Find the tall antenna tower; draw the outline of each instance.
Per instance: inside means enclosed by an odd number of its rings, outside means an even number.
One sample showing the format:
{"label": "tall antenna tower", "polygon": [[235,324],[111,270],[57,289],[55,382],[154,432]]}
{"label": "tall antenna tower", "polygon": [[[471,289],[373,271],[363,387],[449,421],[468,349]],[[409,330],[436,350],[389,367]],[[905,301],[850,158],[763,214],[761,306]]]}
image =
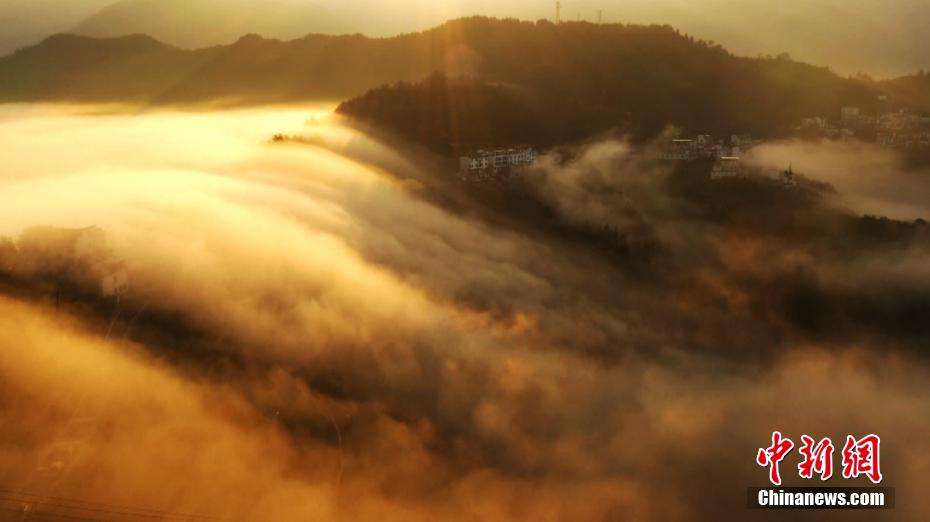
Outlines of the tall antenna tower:
{"label": "tall antenna tower", "polygon": [[598,10],[597,16],[597,20],[598,24],[602,24],[603,18],[603,12],[602,10]]}
{"label": "tall antenna tower", "polygon": [[557,0],[556,3],[556,24],[560,24],[561,22],[560,12],[561,8],[561,2]]}

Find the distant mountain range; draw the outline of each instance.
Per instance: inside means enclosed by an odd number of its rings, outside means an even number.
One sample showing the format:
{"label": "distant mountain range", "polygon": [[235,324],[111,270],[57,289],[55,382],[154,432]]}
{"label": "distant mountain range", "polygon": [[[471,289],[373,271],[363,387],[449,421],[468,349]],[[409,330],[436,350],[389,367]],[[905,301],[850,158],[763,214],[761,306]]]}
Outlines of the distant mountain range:
{"label": "distant mountain range", "polygon": [[270,39],[292,40],[311,34],[335,35],[360,33],[373,37],[384,37],[422,30],[468,13],[490,13],[508,16],[533,15],[522,4],[503,9],[501,3],[491,0],[468,0],[462,3],[436,2],[423,2],[419,0],[345,0],[2,0],[0,4],[0,57],[37,43],[55,33],[66,33],[103,38],[145,34],[170,45],[186,49],[232,44],[246,34],[257,34]]}
{"label": "distant mountain range", "polygon": [[280,39],[296,39],[311,33],[326,34],[346,34],[356,31],[352,26],[316,3],[303,0],[270,0],[264,3],[251,0],[119,0],[83,20],[71,32],[81,35],[97,37],[117,37],[129,34],[146,34],[166,43],[183,48],[196,48],[235,42],[241,36],[252,33]]}
{"label": "distant mountain range", "polygon": [[398,37],[388,40],[374,40],[359,36],[336,36],[314,35],[288,42],[268,40],[252,34],[230,45],[185,51],[140,34],[110,39],[99,39],[70,35],[57,35],[0,60],[0,101],[44,101],[127,102],[149,104],[225,103],[230,104],[256,104],[316,100],[339,100],[359,94],[381,83],[418,78],[443,65],[441,58],[425,52],[423,36]]}
{"label": "distant mountain range", "polygon": [[[867,110],[877,105],[879,94],[889,93],[916,109],[930,109],[930,95],[923,75],[884,83],[838,76],[829,70],[782,58],[745,58],[732,55],[718,45],[697,40],[666,26],[627,26],[612,24],[529,22],[476,17],[451,21],[428,31],[385,38],[313,35],[285,42],[250,35],[228,45],[186,51],[138,34],[108,40],[60,34],[0,60],[0,101],[40,101],[129,102],[147,104],[253,104],[350,99],[382,85],[418,81],[437,70],[451,77],[474,77],[494,89],[478,89],[482,97],[492,93],[496,104],[501,94],[516,100],[545,127],[548,115],[558,114],[559,136],[589,134],[627,121],[637,135],[651,135],[669,124],[711,132],[750,132],[763,136],[776,134],[807,116],[837,114],[843,105],[855,105]],[[356,106],[371,114],[393,94],[385,91]]]}
{"label": "distant mountain range", "polygon": [[[38,42],[52,34],[62,32],[98,37],[116,37],[143,33],[165,43],[186,49],[234,43],[242,35],[255,33],[267,38],[289,40],[311,34],[363,34],[373,37],[386,37],[429,29],[447,20],[470,15],[482,15],[532,20],[555,17],[554,2],[527,2],[523,0],[459,0],[455,2],[415,0],[0,0],[0,56]],[[821,0],[782,2],[767,0],[702,0],[693,3],[682,0],[576,0],[562,3],[562,20],[638,24],[668,24],[705,39],[716,41],[736,53],[750,56],[787,53],[804,62],[828,66],[844,74],[863,72],[882,77],[911,74],[921,69],[930,69],[930,32],[925,30],[930,18],[925,0],[891,0],[875,1]]]}
{"label": "distant mountain range", "polygon": [[80,20],[92,15],[100,9],[113,2],[113,0],[0,0],[0,56],[4,56],[20,48],[33,45],[53,34],[71,31]]}

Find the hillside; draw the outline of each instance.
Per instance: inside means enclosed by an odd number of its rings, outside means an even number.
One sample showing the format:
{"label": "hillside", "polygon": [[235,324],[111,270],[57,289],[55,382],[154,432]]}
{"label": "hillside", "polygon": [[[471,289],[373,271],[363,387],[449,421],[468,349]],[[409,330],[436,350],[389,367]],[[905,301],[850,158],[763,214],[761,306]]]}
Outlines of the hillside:
{"label": "hillside", "polygon": [[137,35],[105,40],[100,40],[70,35],[55,35],[36,46],[21,50],[0,62],[0,99],[7,101],[42,101],[46,100],[92,102],[147,102],[173,88],[181,77],[192,75],[216,54],[215,50],[183,51],[156,41],[147,36]]}
{"label": "hillside", "polygon": [[895,104],[901,106],[913,107],[925,111],[930,110],[930,75],[926,72],[922,71],[916,74],[883,81],[879,83],[882,91],[890,96]]}
{"label": "hillside", "polygon": [[545,116],[525,92],[498,85],[491,85],[472,78],[448,78],[444,75],[436,73],[417,83],[400,82],[394,85],[380,87],[363,96],[341,104],[337,110],[340,114],[356,117],[388,129],[397,135],[424,145],[428,148],[443,155],[456,155],[467,151],[502,143],[550,143],[557,138],[543,122]]}
{"label": "hillside", "polygon": [[[128,101],[161,104],[226,102],[245,104],[352,98],[380,85],[417,81],[438,70],[452,76],[469,76],[504,86],[550,125],[560,125],[557,135],[587,135],[631,120],[635,134],[647,137],[671,123],[708,132],[746,131],[762,136],[775,135],[807,115],[835,114],[843,104],[869,108],[876,103],[879,85],[839,77],[828,70],[784,59],[755,59],[736,57],[720,47],[686,36],[667,26],[642,26],[535,23],[474,17],[452,21],[428,31],[381,39],[353,36],[312,35],[286,42],[247,35],[233,44],[187,52],[140,36],[103,40],[69,36],[55,37],[0,60],[0,100]],[[546,121],[548,110],[560,113],[556,121]]]}
{"label": "hillside", "polygon": [[[631,130],[636,138],[650,138],[671,123],[694,132],[721,134],[748,132],[763,137],[779,136],[807,115],[836,114],[843,105],[875,107],[879,90],[877,85],[841,78],[827,70],[786,59],[750,59],[733,56],[721,48],[684,36],[668,27],[605,26],[580,23],[532,25],[474,19],[462,22],[476,68],[471,73],[494,84],[496,90],[453,82],[445,89],[435,78],[421,83],[404,83],[378,88],[339,106],[342,114],[395,131],[442,153],[455,153],[481,146],[526,141],[543,146],[577,140],[611,129]],[[490,118],[490,126],[516,130],[505,140],[471,140],[487,122],[470,129],[475,111]],[[512,98],[520,110],[501,113],[487,110],[493,100],[479,101],[491,93]]]}

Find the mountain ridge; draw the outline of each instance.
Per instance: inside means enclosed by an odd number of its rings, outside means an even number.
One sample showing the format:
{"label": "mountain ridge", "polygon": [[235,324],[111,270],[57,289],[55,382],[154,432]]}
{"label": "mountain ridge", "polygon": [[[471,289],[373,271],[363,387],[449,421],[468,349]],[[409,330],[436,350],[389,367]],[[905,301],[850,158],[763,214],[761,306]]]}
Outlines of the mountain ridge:
{"label": "mountain ridge", "polygon": [[318,4],[288,0],[259,3],[243,0],[231,0],[220,2],[213,0],[118,0],[79,22],[71,31],[76,34],[95,37],[114,37],[122,35],[124,31],[148,34],[173,46],[185,49],[195,49],[233,43],[243,34],[254,33],[274,39],[296,39],[309,33],[340,34],[353,31],[351,27]]}
{"label": "mountain ridge", "polygon": [[386,38],[372,38],[361,35],[308,35],[288,42],[246,34],[231,44],[191,50],[179,49],[142,35],[104,40],[77,36],[56,36],[0,60],[0,101],[49,101],[128,102],[156,105],[212,104],[221,103],[250,105],[358,98],[378,86],[419,81],[435,72],[512,86],[544,118],[540,110],[561,111],[563,120],[585,132],[600,130],[586,121],[619,120],[633,112],[634,129],[641,135],[653,134],[670,124],[713,132],[744,131],[770,137],[806,116],[837,114],[843,105],[857,105],[868,111],[886,89],[898,93],[916,109],[930,110],[930,89],[914,88],[923,82],[907,82],[907,90],[892,83],[840,77],[828,69],[787,59],[737,57],[720,46],[683,34],[670,26],[536,22],[478,17],[455,19],[429,30]]}

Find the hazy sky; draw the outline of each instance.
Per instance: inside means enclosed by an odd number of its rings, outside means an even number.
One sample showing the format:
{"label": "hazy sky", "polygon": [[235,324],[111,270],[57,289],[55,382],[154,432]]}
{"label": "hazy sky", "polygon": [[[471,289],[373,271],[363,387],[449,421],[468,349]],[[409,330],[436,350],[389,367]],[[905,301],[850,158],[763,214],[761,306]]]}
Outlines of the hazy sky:
{"label": "hazy sky", "polygon": [[[668,23],[701,38],[718,41],[736,53],[752,55],[788,52],[798,59],[828,66],[844,73],[863,71],[882,76],[930,68],[930,53],[925,52],[930,39],[922,29],[929,19],[925,3],[919,0],[825,0],[772,2],[768,0],[562,0],[562,19],[597,21],[600,12],[604,22],[645,23]],[[518,17],[526,19],[555,18],[555,1],[529,0],[456,0],[446,2],[417,0],[232,0],[3,0],[0,4],[0,52],[7,52],[18,46],[30,44],[52,32],[74,30],[103,7],[118,4],[129,11],[110,11],[110,17],[94,18],[95,24],[82,26],[91,34],[104,35],[153,30],[153,24],[162,23],[163,39],[171,40],[185,16],[198,18],[197,26],[188,32],[212,31],[225,41],[245,31],[276,33],[273,24],[281,22],[278,33],[264,36],[291,38],[306,32],[336,32],[355,31],[381,36],[428,28],[450,18],[475,14]],[[296,15],[269,18],[268,12],[278,13],[293,9]],[[170,12],[171,16],[152,14],[153,5]],[[215,13],[217,17],[197,17],[202,12]],[[125,12],[141,12],[135,21]],[[176,44],[183,45],[189,40],[178,37]]]}

